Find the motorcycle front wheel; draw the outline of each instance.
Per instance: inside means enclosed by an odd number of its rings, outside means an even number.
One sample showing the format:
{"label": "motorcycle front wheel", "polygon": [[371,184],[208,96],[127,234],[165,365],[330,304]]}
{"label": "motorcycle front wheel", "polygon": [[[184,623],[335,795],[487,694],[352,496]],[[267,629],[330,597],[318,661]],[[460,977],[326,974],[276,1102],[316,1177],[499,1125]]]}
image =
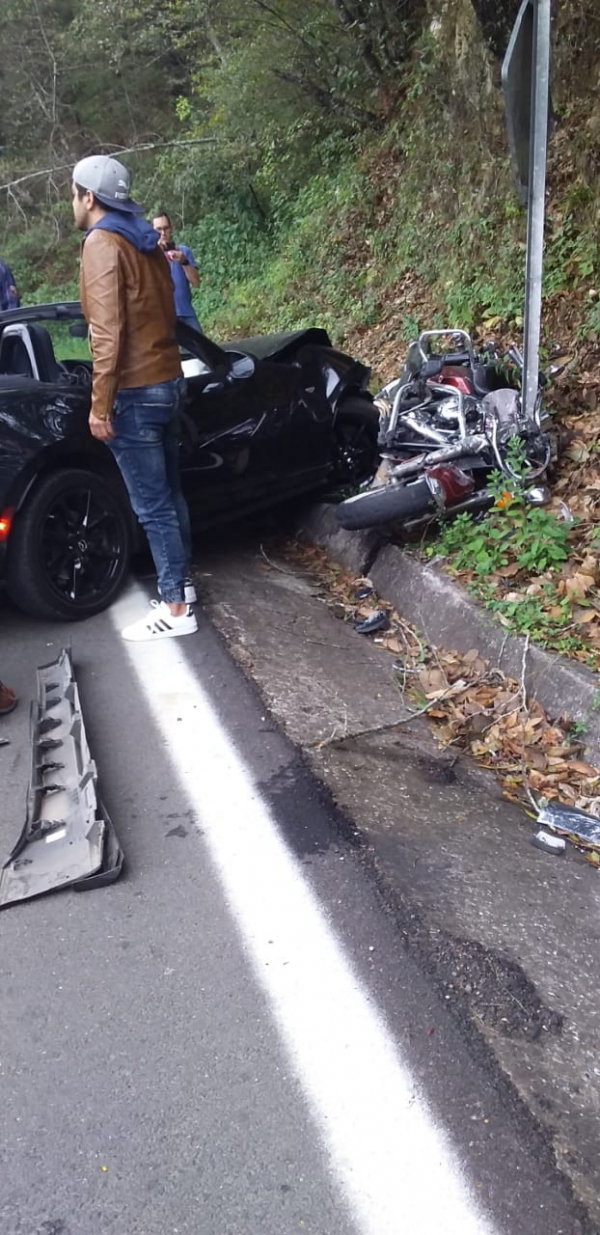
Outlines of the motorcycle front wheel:
{"label": "motorcycle front wheel", "polygon": [[395,521],[401,521],[417,517],[435,508],[434,498],[425,479],[420,478],[414,481],[402,483],[393,483],[357,495],[339,504],[337,508],[337,517],[341,526],[348,530],[353,530],[377,526]]}

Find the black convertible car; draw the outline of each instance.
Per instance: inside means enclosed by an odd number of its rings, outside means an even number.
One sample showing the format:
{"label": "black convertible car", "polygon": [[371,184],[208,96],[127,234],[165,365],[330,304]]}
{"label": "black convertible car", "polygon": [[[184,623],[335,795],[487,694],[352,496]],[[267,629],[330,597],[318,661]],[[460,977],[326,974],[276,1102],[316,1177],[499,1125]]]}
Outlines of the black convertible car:
{"label": "black convertible car", "polygon": [[[127,572],[132,552],[140,546],[141,533],[110,450],[92,438],[87,426],[92,367],[86,353],[86,328],[78,302],[23,307],[0,313],[0,577],[5,579],[11,598],[25,611],[48,618],[77,619],[97,613],[113,601]],[[370,370],[332,347],[326,332],[318,328],[218,345],[182,324],[178,333],[188,390],[181,442],[182,476],[194,526],[202,527],[280,503],[295,495],[368,478],[376,469],[378,417],[366,389]]]}

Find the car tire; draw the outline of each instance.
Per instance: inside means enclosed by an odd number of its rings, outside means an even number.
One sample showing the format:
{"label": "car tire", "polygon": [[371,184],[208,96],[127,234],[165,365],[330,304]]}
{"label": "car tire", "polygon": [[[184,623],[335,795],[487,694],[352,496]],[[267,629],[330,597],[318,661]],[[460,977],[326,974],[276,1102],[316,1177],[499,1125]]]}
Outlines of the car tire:
{"label": "car tire", "polygon": [[433,496],[425,479],[421,478],[413,482],[389,484],[352,497],[339,504],[336,509],[337,520],[344,529],[351,530],[372,527],[395,521],[401,521],[420,516],[435,508]]}
{"label": "car tire", "polygon": [[356,395],[345,398],[337,410],[334,425],[334,448],[332,480],[336,486],[364,483],[375,475],[379,461],[377,442],[379,426],[379,416],[371,400],[364,396]]}
{"label": "car tire", "polygon": [[15,518],[8,545],[7,584],[10,597],[25,613],[44,618],[75,621],[85,619],[104,610],[116,597],[128,572],[132,547],[132,521],[124,501],[110,480],[99,474],[76,468],[64,468],[41,478]]}

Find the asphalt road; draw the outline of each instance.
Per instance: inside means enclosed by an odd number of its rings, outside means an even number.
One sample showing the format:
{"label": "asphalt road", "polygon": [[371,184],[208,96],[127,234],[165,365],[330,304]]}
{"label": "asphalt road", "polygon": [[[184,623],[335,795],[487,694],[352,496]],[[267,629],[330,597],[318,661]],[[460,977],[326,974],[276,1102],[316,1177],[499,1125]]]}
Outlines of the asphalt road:
{"label": "asphalt road", "polygon": [[0,749],[0,856],[7,855],[22,826],[29,765],[27,702],[35,690],[34,670],[71,642],[92,753],[99,765],[103,795],[126,854],[127,870],[118,885],[79,895],[66,891],[0,913],[0,1235],[451,1235],[572,1235],[587,1230],[532,1124],[471,1037],[466,1037],[403,948],[396,925],[337,814],[200,612],[198,636],[152,646],[123,645],[115,632],[141,605],[137,583],[114,610],[78,627],[44,625],[0,608],[0,673],[22,696],[19,710],[0,724],[11,745]]}

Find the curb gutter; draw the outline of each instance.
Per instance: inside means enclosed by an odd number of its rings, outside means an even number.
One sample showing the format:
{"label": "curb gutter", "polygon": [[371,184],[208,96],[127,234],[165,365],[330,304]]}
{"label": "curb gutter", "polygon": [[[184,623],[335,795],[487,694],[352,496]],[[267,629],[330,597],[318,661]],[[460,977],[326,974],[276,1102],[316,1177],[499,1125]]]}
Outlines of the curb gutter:
{"label": "curb gutter", "polygon": [[306,510],[296,526],[296,534],[326,550],[335,561],[358,574],[368,574],[379,596],[392,604],[405,619],[419,628],[430,644],[463,652],[476,648],[498,669],[517,681],[523,679],[528,693],[538,701],[552,719],[564,714],[586,725],[585,739],[588,757],[600,762],[600,713],[594,705],[597,699],[598,681],[595,673],[558,655],[548,653],[518,636],[510,635],[445,574],[431,565],[424,564],[374,531],[349,532],[339,528],[334,505],[320,504]]}

